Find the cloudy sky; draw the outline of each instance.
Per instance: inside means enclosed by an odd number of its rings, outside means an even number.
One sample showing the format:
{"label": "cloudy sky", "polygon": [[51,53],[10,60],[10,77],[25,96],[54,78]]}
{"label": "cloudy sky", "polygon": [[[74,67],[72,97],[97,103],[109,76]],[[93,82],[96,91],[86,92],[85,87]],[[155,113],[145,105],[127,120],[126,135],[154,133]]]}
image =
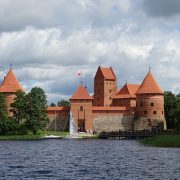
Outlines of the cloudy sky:
{"label": "cloudy sky", "polygon": [[33,86],[40,86],[46,91],[49,102],[56,102],[62,98],[69,98],[81,81],[76,73],[81,70],[83,74],[83,83],[86,84],[90,92],[93,93],[93,79],[98,66],[112,66],[117,76],[119,89],[126,81],[129,83],[141,83],[143,79],[148,71],[150,65],[153,73],[163,90],[170,90],[176,93],[180,92],[180,0],[0,0],[0,75],[1,81],[9,68],[10,64],[13,64],[13,68],[18,78],[28,92]]}

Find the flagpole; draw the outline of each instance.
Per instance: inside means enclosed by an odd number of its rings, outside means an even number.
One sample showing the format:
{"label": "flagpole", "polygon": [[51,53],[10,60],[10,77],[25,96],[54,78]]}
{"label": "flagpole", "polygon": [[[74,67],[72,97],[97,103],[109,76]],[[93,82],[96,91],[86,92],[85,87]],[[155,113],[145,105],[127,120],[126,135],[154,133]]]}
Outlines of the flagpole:
{"label": "flagpole", "polygon": [[81,85],[82,83],[82,71],[81,73]]}

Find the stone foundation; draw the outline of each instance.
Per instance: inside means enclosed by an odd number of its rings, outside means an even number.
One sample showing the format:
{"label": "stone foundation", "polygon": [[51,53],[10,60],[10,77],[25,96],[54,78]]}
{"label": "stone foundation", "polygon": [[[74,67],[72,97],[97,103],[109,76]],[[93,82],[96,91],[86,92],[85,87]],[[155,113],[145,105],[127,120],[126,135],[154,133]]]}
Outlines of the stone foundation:
{"label": "stone foundation", "polygon": [[136,118],[138,119],[134,120],[134,130],[137,130],[150,129],[153,127],[158,127],[165,130],[167,129],[166,124],[166,120],[164,119],[146,118],[148,117],[139,117],[141,118]]}
{"label": "stone foundation", "polygon": [[93,122],[93,131],[98,132],[98,133],[104,131],[108,132],[111,131],[116,131],[120,130],[124,131],[128,130],[126,131],[132,130],[132,124],[133,120],[132,116],[115,115],[108,115],[110,116],[105,115],[102,115],[94,117]]}

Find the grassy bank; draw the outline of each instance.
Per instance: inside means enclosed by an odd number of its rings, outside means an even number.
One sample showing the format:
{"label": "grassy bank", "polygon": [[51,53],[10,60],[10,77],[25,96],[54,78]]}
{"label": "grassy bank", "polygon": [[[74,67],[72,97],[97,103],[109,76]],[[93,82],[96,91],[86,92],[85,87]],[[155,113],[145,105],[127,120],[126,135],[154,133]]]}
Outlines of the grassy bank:
{"label": "grassy bank", "polygon": [[68,135],[68,132],[58,131],[37,131],[39,132],[35,135],[30,132],[28,134],[24,135],[14,135],[0,136],[0,140],[39,140],[43,139],[44,136],[50,135],[54,135],[64,137]]}
{"label": "grassy bank", "polygon": [[144,145],[154,146],[159,147],[180,147],[180,135],[164,135],[162,136],[158,136],[145,139],[141,141]]}
{"label": "grassy bank", "polygon": [[[67,137],[69,134],[69,132],[59,131],[38,131],[36,135],[33,135],[32,132],[27,133],[29,134],[23,135],[14,135],[0,136],[0,140],[39,140],[43,139],[44,136],[55,135],[53,136]],[[98,135],[92,135],[84,134],[80,134],[80,138],[85,139],[98,139]]]}

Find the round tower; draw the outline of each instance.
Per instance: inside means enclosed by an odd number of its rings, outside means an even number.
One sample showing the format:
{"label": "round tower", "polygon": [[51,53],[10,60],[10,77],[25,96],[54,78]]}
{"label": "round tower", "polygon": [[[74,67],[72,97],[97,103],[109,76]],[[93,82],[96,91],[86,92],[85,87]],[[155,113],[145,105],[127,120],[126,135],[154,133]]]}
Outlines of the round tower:
{"label": "round tower", "polygon": [[0,87],[0,92],[4,94],[8,111],[9,116],[12,116],[13,115],[11,111],[10,113],[11,105],[14,101],[15,96],[16,98],[16,93],[19,89],[19,91],[23,91],[24,93],[24,90],[20,84],[11,68],[10,69],[7,74],[4,78],[4,79]]}
{"label": "round tower", "polygon": [[[139,118],[139,122],[137,120],[136,125],[139,126],[141,126],[141,130],[142,129],[150,129],[154,127],[162,128],[166,129],[166,123],[164,115],[164,94],[160,87],[153,76],[151,72],[149,71],[136,93],[137,97],[137,102],[136,113]],[[138,123],[140,124],[138,125],[137,125]],[[140,127],[139,128],[136,129],[139,129]]]}

